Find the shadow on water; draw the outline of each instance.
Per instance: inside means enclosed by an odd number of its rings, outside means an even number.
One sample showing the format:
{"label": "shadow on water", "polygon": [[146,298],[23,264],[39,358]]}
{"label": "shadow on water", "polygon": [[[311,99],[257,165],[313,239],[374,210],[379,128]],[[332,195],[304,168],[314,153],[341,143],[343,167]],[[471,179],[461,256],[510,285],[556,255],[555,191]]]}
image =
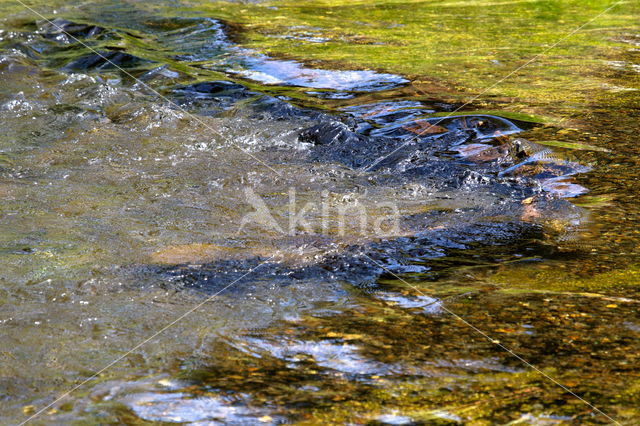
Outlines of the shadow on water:
{"label": "shadow on water", "polygon": [[[638,385],[628,380],[638,368],[638,292],[613,290],[604,295],[596,275],[593,291],[529,283],[553,281],[549,266],[591,264],[594,228],[587,202],[594,178],[584,177],[598,152],[584,140],[551,143],[545,134],[559,131],[519,115],[455,111],[458,103],[416,96],[408,79],[388,72],[314,67],[240,46],[228,33],[242,31],[230,22],[199,16],[163,17],[121,2],[103,2],[91,11],[66,11],[50,23],[28,19],[5,20],[0,34],[1,116],[5,131],[0,137],[1,257],[0,295],[3,348],[0,386],[6,419],[23,419],[65,390],[118,357],[163,326],[232,283],[232,287],[147,345],[134,352],[46,413],[43,421],[114,423],[348,423],[387,424],[524,423],[541,424],[603,422],[607,419],[545,376],[554,377],[578,395],[618,419],[637,419]],[[498,345],[510,348],[540,369],[533,371]],[[323,43],[312,30],[304,40]],[[390,223],[389,202],[397,213]]]}

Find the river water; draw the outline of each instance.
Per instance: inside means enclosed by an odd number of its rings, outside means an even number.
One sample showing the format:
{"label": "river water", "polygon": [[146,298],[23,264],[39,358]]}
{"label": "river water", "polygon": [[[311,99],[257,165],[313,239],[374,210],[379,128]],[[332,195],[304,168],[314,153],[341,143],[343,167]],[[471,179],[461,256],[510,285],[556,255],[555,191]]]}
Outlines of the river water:
{"label": "river water", "polygon": [[[532,88],[527,98],[487,96],[472,101],[458,81],[414,74],[392,63],[351,64],[333,57],[317,62],[312,47],[334,43],[330,23],[299,26],[304,13],[289,4],[159,2],[152,4],[108,0],[88,4],[0,2],[0,123],[0,394],[2,423],[83,424],[204,424],[351,423],[355,424],[636,423],[639,418],[638,222],[637,191],[638,34],[632,8],[612,12],[621,23],[601,42],[615,51],[582,73],[602,84],[589,92],[590,103],[554,102]],[[254,8],[291,19],[288,25],[251,24]],[[403,2],[381,2],[379,11],[356,3],[353,13],[375,16]],[[309,57],[279,52],[282,42],[309,48]],[[341,49],[372,43],[349,35]],[[551,72],[533,68],[524,74],[542,79]],[[399,15],[397,28],[412,24],[409,15]],[[398,45],[378,43],[392,55]]]}

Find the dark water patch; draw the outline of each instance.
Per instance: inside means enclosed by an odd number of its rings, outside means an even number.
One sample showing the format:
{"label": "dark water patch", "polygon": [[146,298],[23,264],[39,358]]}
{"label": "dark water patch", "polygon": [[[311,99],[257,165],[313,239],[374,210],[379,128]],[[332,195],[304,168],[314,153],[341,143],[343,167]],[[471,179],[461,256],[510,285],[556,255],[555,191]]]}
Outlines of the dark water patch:
{"label": "dark water patch", "polygon": [[[305,266],[288,266],[262,258],[243,260],[229,260],[200,264],[188,264],[166,267],[137,267],[132,270],[136,275],[143,274],[149,279],[157,278],[172,289],[193,289],[207,293],[215,293],[229,287],[225,294],[242,296],[268,284],[283,288],[304,281],[349,283],[360,288],[376,288],[378,279],[395,278],[398,273],[411,281],[442,278],[449,268],[461,267],[475,256],[475,262],[491,263],[491,252],[500,253],[501,258],[526,255],[537,256],[548,253],[540,242],[544,237],[542,228],[533,224],[515,223],[476,223],[465,226],[453,225],[448,229],[423,231],[414,236],[372,243],[366,246],[353,246],[342,248],[339,253],[317,256],[313,264]],[[407,219],[419,223],[424,217]],[[485,251],[481,258],[478,253]]]}
{"label": "dark water patch", "polygon": [[291,104],[285,96],[271,96],[257,91],[251,90],[246,86],[228,81],[206,81],[172,89],[170,95],[172,100],[182,108],[200,115],[215,115],[230,110],[241,111],[252,119],[260,121],[273,120],[284,120],[289,121],[300,120],[307,121],[320,119],[325,114],[316,110],[297,107]]}
{"label": "dark water patch", "polygon": [[134,68],[144,63],[150,63],[150,62],[129,54],[117,51],[104,51],[87,55],[72,61],[64,66],[62,70],[73,71],[96,71],[125,68]]}
{"label": "dark water patch", "polygon": [[[32,32],[12,32],[2,39],[3,48],[16,48],[32,59],[43,60],[50,66],[59,67],[67,71],[103,70],[118,67],[128,68],[153,61],[143,59],[122,51],[126,49],[112,45],[123,40],[123,35],[130,37],[128,33],[92,24],[79,23],[57,18],[49,21],[41,21],[34,24],[36,30]],[[24,25],[17,27],[24,30],[31,27],[31,25]]]}
{"label": "dark water patch", "polygon": [[174,99],[181,107],[196,111],[200,114],[205,115],[213,115],[233,107],[237,102],[248,99],[252,97],[259,97],[259,93],[251,92],[245,87],[241,85],[226,81],[213,81],[198,83],[178,88],[174,90]]}
{"label": "dark water patch", "polygon": [[84,39],[93,38],[108,32],[105,28],[95,25],[85,24],[72,22],[64,19],[57,18],[52,20],[49,22],[44,22],[39,25],[37,32],[47,39],[55,41],[59,43],[67,44],[74,43],[79,39]]}

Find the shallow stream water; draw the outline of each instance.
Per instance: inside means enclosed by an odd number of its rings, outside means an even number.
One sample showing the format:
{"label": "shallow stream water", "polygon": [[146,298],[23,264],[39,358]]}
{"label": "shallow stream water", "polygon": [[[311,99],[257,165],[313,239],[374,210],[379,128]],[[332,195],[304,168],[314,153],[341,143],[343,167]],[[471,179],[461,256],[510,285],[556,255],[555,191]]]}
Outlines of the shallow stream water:
{"label": "shallow stream water", "polygon": [[[428,69],[420,75],[394,61],[357,56],[373,46],[389,54],[417,42],[401,32],[413,23],[409,6],[439,22],[429,6],[411,2],[224,3],[105,1],[92,3],[32,2],[28,6],[1,1],[0,45],[0,393],[2,423],[104,424],[189,423],[520,424],[636,423],[640,418],[638,253],[640,210],[636,205],[638,106],[638,31],[634,4],[612,10],[605,36],[557,54],[572,67],[596,51],[580,77],[591,83],[589,97],[541,65],[523,71],[531,86],[522,93],[489,94],[469,102],[488,66],[507,66],[473,59],[448,65],[470,67],[467,87],[456,72],[448,78]],[[513,5],[537,11],[530,20],[573,19],[570,11],[550,7],[557,2],[503,2],[505,21]],[[494,15],[441,2],[442,24],[472,19],[498,26]],[[546,84],[571,94],[560,103],[535,88]],[[360,21],[346,22],[340,36],[330,16],[346,14],[345,7]],[[451,48],[473,32],[463,25],[451,40]],[[318,61],[316,46],[331,46],[326,62]],[[608,2],[585,2],[585,9],[605,10]],[[339,53],[365,45],[347,60]],[[517,10],[520,28],[531,27]],[[504,60],[531,52],[514,50]],[[487,11],[492,2],[471,2]],[[368,31],[385,21],[385,32]]]}

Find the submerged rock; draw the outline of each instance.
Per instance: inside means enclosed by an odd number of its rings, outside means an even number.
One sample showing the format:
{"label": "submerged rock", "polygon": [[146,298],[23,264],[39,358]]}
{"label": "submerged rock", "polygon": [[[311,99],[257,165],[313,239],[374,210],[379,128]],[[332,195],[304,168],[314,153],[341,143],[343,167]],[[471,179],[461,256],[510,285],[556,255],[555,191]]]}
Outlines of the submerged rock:
{"label": "submerged rock", "polygon": [[111,50],[113,51],[105,51],[89,54],[72,61],[63,67],[64,70],[71,71],[105,70],[119,68],[132,68],[140,65],[144,63],[149,63],[152,62],[123,52]]}
{"label": "submerged rock", "polygon": [[[381,132],[357,131],[366,128],[359,119],[315,114],[316,123],[299,131],[298,140],[307,146],[303,159],[311,165],[337,164],[365,179],[364,187],[373,190],[380,188],[396,188],[396,197],[403,197],[403,191],[413,191],[412,185],[424,192],[425,211],[403,210],[398,233],[386,235],[371,234],[350,240],[345,234],[319,233],[314,240],[305,239],[305,234],[272,240],[262,248],[248,247],[231,256],[206,249],[204,245],[191,245],[192,250],[178,250],[180,255],[174,258],[176,266],[150,266],[145,271],[154,271],[173,285],[185,286],[204,291],[218,291],[226,285],[256,282],[252,270],[259,268],[259,279],[289,285],[292,280],[315,279],[348,282],[358,286],[372,286],[380,276],[390,273],[423,273],[431,270],[428,260],[441,258],[451,251],[472,250],[481,247],[500,246],[504,251],[527,242],[534,246],[546,238],[545,224],[551,224],[555,231],[564,226],[565,231],[580,227],[583,215],[580,209],[541,186],[545,176],[510,172],[512,168],[543,151],[533,143],[501,136],[491,139],[486,132],[515,132],[518,127],[505,119],[491,116],[459,116],[439,123],[444,132],[418,134],[410,129],[393,137],[381,136]],[[304,245],[315,250],[298,257],[284,254]],[[164,255],[176,249],[166,249],[160,256],[165,264],[173,258]],[[304,116],[304,111],[292,107],[296,117]],[[202,90],[210,93],[209,87],[221,87],[202,85]],[[567,175],[579,170],[568,168]],[[475,122],[479,127],[469,128]]]}
{"label": "submerged rock", "polygon": [[49,21],[45,21],[39,24],[38,29],[38,33],[47,39],[62,43],[71,43],[76,41],[79,39],[87,39],[107,32],[106,28],[95,25],[78,23],[58,18]]}
{"label": "submerged rock", "polygon": [[210,82],[202,82],[187,86],[179,90],[185,93],[191,94],[195,97],[200,98],[209,98],[232,97],[237,99],[248,96],[249,92],[244,86],[227,81],[212,81]]}

